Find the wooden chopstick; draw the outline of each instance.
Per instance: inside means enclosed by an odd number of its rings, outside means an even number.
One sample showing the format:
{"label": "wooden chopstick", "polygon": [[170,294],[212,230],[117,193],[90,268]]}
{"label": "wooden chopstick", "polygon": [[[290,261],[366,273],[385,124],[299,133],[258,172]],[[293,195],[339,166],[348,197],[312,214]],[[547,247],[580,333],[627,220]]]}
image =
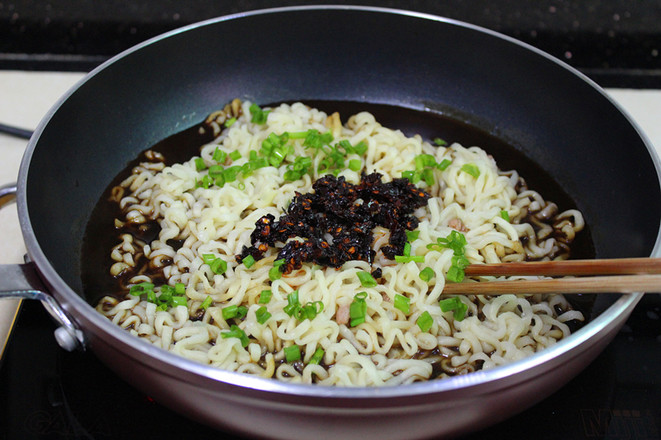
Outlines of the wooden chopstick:
{"label": "wooden chopstick", "polygon": [[526,293],[632,293],[636,292],[661,293],[661,258],[626,258],[620,259],[572,260],[561,261],[484,264],[469,265],[465,270],[466,276],[500,276],[523,275],[550,276],[579,276],[575,277],[552,279],[518,280],[474,282],[467,280],[461,283],[446,283],[442,294],[465,294],[488,295]]}
{"label": "wooden chopstick", "polygon": [[492,295],[529,293],[527,294],[550,293],[632,293],[636,292],[661,293],[661,275],[616,275],[614,276],[606,276],[584,277],[552,279],[524,280],[496,281],[475,282],[465,281],[461,283],[446,283],[442,295],[459,294]]}
{"label": "wooden chopstick", "polygon": [[543,276],[588,275],[609,275],[640,274],[661,273],[661,258],[622,258],[616,259],[574,260],[500,263],[494,264],[472,264],[466,267],[465,272],[466,276],[482,276],[535,275]]}

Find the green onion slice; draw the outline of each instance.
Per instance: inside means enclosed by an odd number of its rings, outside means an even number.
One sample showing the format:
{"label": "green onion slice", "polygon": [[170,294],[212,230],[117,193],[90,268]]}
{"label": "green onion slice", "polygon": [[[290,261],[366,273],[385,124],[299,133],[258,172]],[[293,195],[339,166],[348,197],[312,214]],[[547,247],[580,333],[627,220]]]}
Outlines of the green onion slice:
{"label": "green onion slice", "polygon": [[367,306],[366,302],[367,294],[366,292],[360,292],[354,296],[354,299],[350,305],[350,326],[353,327],[365,322],[366,318]]}
{"label": "green onion slice", "polygon": [[421,270],[419,275],[422,280],[426,282],[429,282],[435,275],[434,271],[433,269],[429,267],[425,267],[425,268]]}
{"label": "green onion slice", "polygon": [[378,284],[376,280],[369,272],[365,271],[358,271],[357,275],[363,287],[374,287]]}
{"label": "green onion slice", "polygon": [[429,312],[428,311],[424,311],[418,318],[416,322],[421,331],[426,332],[430,330],[433,324],[433,319]]}
{"label": "green onion slice", "polygon": [[242,347],[247,347],[249,343],[249,340],[245,332],[236,325],[231,325],[230,330],[225,332],[221,333],[222,338],[236,338],[240,339]]}
{"label": "green onion slice", "polygon": [[220,275],[224,274],[226,272],[228,265],[227,267],[227,262],[221,259],[221,258],[217,258],[209,265],[213,273]]}
{"label": "green onion slice", "polygon": [[480,174],[480,171],[477,165],[471,163],[467,163],[467,164],[462,165],[461,170],[462,171],[467,173],[475,178],[478,178]]}
{"label": "green onion slice", "polygon": [[301,359],[301,354],[300,349],[298,345],[293,345],[286,347],[283,349],[284,351],[286,362],[291,363],[297,361]]}
{"label": "green onion slice", "polygon": [[410,231],[406,231],[407,240],[410,242],[412,242],[418,239],[420,232],[419,230],[414,230]]}
{"label": "green onion slice", "polygon": [[444,299],[439,302],[440,307],[443,312],[453,311],[453,316],[455,320],[460,321],[464,319],[468,308],[466,304],[461,301],[459,297],[454,297],[450,298]]}
{"label": "green onion slice", "polygon": [[324,350],[320,347],[315,350],[315,352],[310,359],[308,363],[309,364],[318,365],[322,361],[324,354]]}
{"label": "green onion slice", "polygon": [[252,267],[255,263],[256,262],[254,257],[251,255],[247,255],[242,261],[246,268],[248,268]]}
{"label": "green onion slice", "polygon": [[258,106],[258,105],[253,103],[249,108],[251,115],[251,122],[255,123],[260,125],[266,123],[269,111],[265,111]]}
{"label": "green onion slice", "polygon": [[267,304],[270,302],[272,295],[272,291],[270,290],[262,290],[261,294],[260,292],[260,297],[258,302],[261,304]]}
{"label": "green onion slice", "polygon": [[407,315],[410,313],[410,298],[407,297],[400,294],[396,294],[394,298],[394,307],[402,312]]}
{"label": "green onion slice", "polygon": [[259,323],[263,324],[270,319],[272,315],[268,311],[266,307],[267,306],[260,306],[255,313],[256,318]]}
{"label": "green onion slice", "polygon": [[442,171],[446,170],[452,162],[452,161],[448,159],[443,159],[437,166],[437,168]]}
{"label": "green onion slice", "polygon": [[212,304],[213,300],[211,296],[207,296],[200,306],[201,309],[205,310]]}

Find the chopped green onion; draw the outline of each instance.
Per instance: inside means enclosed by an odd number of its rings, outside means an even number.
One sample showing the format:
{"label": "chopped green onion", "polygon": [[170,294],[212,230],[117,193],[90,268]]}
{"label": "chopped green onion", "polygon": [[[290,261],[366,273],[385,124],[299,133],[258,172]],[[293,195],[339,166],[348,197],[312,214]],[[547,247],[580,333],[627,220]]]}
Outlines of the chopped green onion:
{"label": "chopped green onion", "polygon": [[464,247],[467,243],[465,236],[458,231],[454,230],[445,238],[439,237],[436,243],[428,244],[426,248],[430,249],[451,248],[456,255],[464,255]]}
{"label": "chopped green onion", "polygon": [[404,246],[403,252],[403,256],[407,256],[407,257],[411,256],[411,246],[410,242],[406,242]]}
{"label": "chopped green onion", "polygon": [[425,261],[425,257],[422,255],[418,256],[418,255],[411,256],[411,255],[407,256],[401,255],[396,255],[395,257],[395,261],[399,263],[405,263],[412,262],[421,263]]}
{"label": "chopped green onion", "polygon": [[247,255],[242,261],[246,268],[248,268],[252,267],[255,263],[256,262],[254,257],[251,255]]}
{"label": "chopped green onion", "polygon": [[454,255],[452,258],[452,264],[447,273],[447,280],[458,283],[464,280],[465,274],[464,269],[471,263],[462,255]]}
{"label": "chopped green onion", "polygon": [[227,153],[222,150],[218,147],[216,147],[213,154],[212,159],[218,163],[224,163],[226,159],[227,155]]}
{"label": "chopped green onion", "polygon": [[213,165],[209,167],[208,173],[211,177],[215,178],[219,177],[223,175],[224,167],[221,165]]}
{"label": "chopped green onion", "polygon": [[419,230],[414,230],[410,231],[406,231],[407,240],[410,242],[412,242],[418,239],[420,232]]}
{"label": "chopped green onion", "polygon": [[234,124],[234,123],[238,120],[234,117],[231,118],[226,120],[224,124],[225,127],[228,128]]}
{"label": "chopped green onion", "polygon": [[350,326],[353,327],[365,322],[366,318],[367,304],[366,305],[367,292],[360,292],[354,296],[354,298],[350,306]]}
{"label": "chopped green onion", "polygon": [[155,303],[155,305],[158,301],[157,300],[156,294],[153,290],[149,290],[145,293],[147,293],[147,298],[148,302]]}
{"label": "chopped green onion", "polygon": [[230,159],[233,161],[235,161],[241,158],[241,153],[237,150],[233,150],[229,155]]}
{"label": "chopped green onion", "polygon": [[313,320],[324,308],[324,304],[320,301],[316,301],[314,302],[308,302],[305,306],[301,307],[299,303],[295,310],[294,315],[300,322],[306,319]]}
{"label": "chopped green onion", "polygon": [[367,144],[363,141],[361,141],[353,147],[354,153],[359,155],[362,156],[366,152],[368,148]]}
{"label": "chopped green onion", "polygon": [[249,340],[245,332],[236,325],[231,325],[230,330],[226,332],[221,333],[222,338],[230,338],[234,337],[240,339],[242,347],[247,347],[249,343]]}
{"label": "chopped green onion", "polygon": [[426,332],[430,330],[433,324],[433,319],[429,312],[428,311],[424,311],[418,318],[416,322],[421,331]]}
{"label": "chopped green onion", "polygon": [[437,168],[442,171],[443,171],[449,167],[450,164],[451,166],[452,161],[448,159],[443,159],[437,166]]}
{"label": "chopped green onion", "polygon": [[270,302],[272,295],[272,291],[270,290],[262,290],[258,303],[262,304],[266,304]]}
{"label": "chopped green onion", "polygon": [[433,249],[448,248],[453,250],[452,264],[445,277],[450,281],[455,282],[459,282],[463,281],[465,275],[464,270],[470,263],[468,259],[464,255],[465,251],[466,239],[464,235],[454,229],[446,238],[439,237],[436,243],[428,244],[426,248]]}
{"label": "chopped green onion", "polygon": [[241,171],[242,166],[230,166],[232,167],[225,168],[223,172],[223,177],[226,183],[227,182],[231,182],[235,181],[238,175]]}
{"label": "chopped green onion", "polygon": [[302,176],[302,174],[298,172],[292,170],[288,170],[284,173],[284,177],[285,181],[292,181],[299,180]]}
{"label": "chopped green onion", "polygon": [[394,298],[394,307],[399,310],[403,312],[405,314],[409,314],[410,312],[410,298],[407,297],[400,294],[396,294]]}
{"label": "chopped green onion", "polygon": [[422,271],[421,269],[419,276],[423,281],[428,282],[435,276],[434,270],[433,269],[429,267],[425,267]]}
{"label": "chopped green onion", "polygon": [[222,309],[222,313],[223,319],[227,320],[236,317],[236,316],[238,312],[238,306],[236,305],[231,305]]}
{"label": "chopped green onion", "polygon": [[203,176],[203,178],[201,182],[201,186],[205,189],[208,189],[214,182],[212,178],[212,177],[207,174],[208,175]]}
{"label": "chopped green onion", "polygon": [[195,161],[196,170],[199,171],[205,170],[207,167],[203,158],[199,157],[197,159],[196,157],[194,163]]}
{"label": "chopped green onion", "polygon": [[475,178],[478,178],[480,174],[480,171],[477,165],[471,163],[467,163],[467,164],[462,165],[461,170],[467,173]]}
{"label": "chopped green onion", "polygon": [[251,115],[251,122],[255,123],[260,125],[266,123],[269,111],[265,111],[258,106],[258,105],[253,103],[249,108]]}
{"label": "chopped green onion", "polygon": [[172,296],[172,304],[176,306],[187,306],[187,298],[184,296]]}
{"label": "chopped green onion", "polygon": [[358,277],[362,286],[365,287],[373,287],[377,286],[378,283],[370,273],[365,271],[359,271],[357,274]]}
{"label": "chopped green onion", "polygon": [[240,318],[240,319],[245,317],[248,309],[244,306],[231,305],[222,309],[222,313],[223,319],[227,320],[233,318]]}
{"label": "chopped green onion", "polygon": [[220,258],[217,258],[209,265],[211,270],[214,274],[223,275],[226,271],[228,266],[226,261],[225,261]]}
{"label": "chopped green onion", "polygon": [[282,273],[279,268],[278,266],[273,266],[269,271],[268,275],[270,280],[273,281],[280,279],[282,277]]}
{"label": "chopped green onion", "polygon": [[324,145],[328,145],[333,141],[333,137],[330,131],[323,133],[323,134],[316,130],[312,129],[308,131],[303,144],[304,147],[317,149],[317,150],[321,149]]}
{"label": "chopped green onion", "polygon": [[275,260],[273,264],[274,267],[279,267],[285,264],[286,260],[283,258],[281,259]]}
{"label": "chopped green onion", "polygon": [[501,210],[500,213],[501,219],[502,217],[505,221],[510,222],[510,219],[508,211],[504,210]]}
{"label": "chopped green onion", "polygon": [[440,301],[439,300],[440,309],[441,307],[442,312],[446,312],[454,310],[457,307],[458,297],[453,297],[451,298],[444,299]]}
{"label": "chopped green onion", "polygon": [[283,349],[284,351],[286,362],[290,363],[293,362],[297,361],[301,359],[301,354],[300,349],[298,345],[293,345],[286,347]]}
{"label": "chopped green onion", "polygon": [[299,299],[297,290],[291,292],[287,297],[288,305],[283,308],[283,310],[288,316],[293,316],[300,307]]}
{"label": "chopped green onion", "polygon": [[215,178],[214,182],[217,186],[222,188],[226,182],[223,174],[222,174]]}
{"label": "chopped green onion", "polygon": [[312,320],[320,313],[324,310],[324,306],[321,301],[309,302],[304,306],[301,306],[299,300],[298,291],[294,291],[287,296],[288,305],[283,308],[283,311],[288,315],[294,317],[300,321],[307,319]]}
{"label": "chopped green onion", "polygon": [[349,165],[348,166],[350,170],[354,171],[358,171],[361,169],[362,165],[361,161],[358,159],[353,159],[349,161]]}
{"label": "chopped green onion", "polygon": [[404,178],[408,179],[411,183],[415,184],[420,181],[421,175],[419,172],[415,171],[403,171],[401,175],[402,178]]}
{"label": "chopped green onion", "polygon": [[129,291],[129,294],[135,296],[139,296],[144,293],[148,293],[149,291],[153,291],[154,287],[153,283],[146,282],[142,282],[142,283],[132,286]]}
{"label": "chopped green onion", "polygon": [[432,168],[427,168],[422,171],[421,179],[429,186],[431,186],[435,183],[435,179]]}
{"label": "chopped green onion", "polygon": [[217,257],[213,254],[203,254],[202,257],[204,263],[207,264],[211,264]]}
{"label": "chopped green onion", "polygon": [[203,302],[201,303],[200,308],[205,310],[212,304],[213,300],[211,296],[207,296]]}
{"label": "chopped green onion", "polygon": [[308,131],[304,131],[302,132],[290,132],[289,134],[289,138],[292,139],[304,139],[307,137],[308,133]]}
{"label": "chopped green onion", "polygon": [[258,323],[263,324],[269,319],[270,319],[272,315],[268,311],[266,307],[267,306],[260,306],[255,313],[256,318],[258,322]]}
{"label": "chopped green onion", "polygon": [[416,156],[414,160],[415,163],[416,171],[421,172],[427,167],[432,167],[436,166],[435,157],[430,154],[421,154]]}
{"label": "chopped green onion", "polygon": [[185,294],[186,288],[184,284],[182,283],[176,283],[174,289],[175,287],[175,292],[177,295],[181,295]]}
{"label": "chopped green onion", "polygon": [[318,365],[321,361],[322,360],[324,355],[324,351],[321,347],[317,348],[312,356],[309,361],[308,364]]}
{"label": "chopped green onion", "polygon": [[462,282],[465,276],[465,275],[464,271],[460,269],[455,266],[451,266],[448,270],[446,277],[448,280],[453,282],[458,283]]}
{"label": "chopped green onion", "polygon": [[455,320],[460,321],[464,319],[468,308],[466,304],[461,301],[459,297],[454,297],[450,298],[444,299],[439,302],[440,307],[443,312],[453,311],[453,316]]}
{"label": "chopped green onion", "polygon": [[443,146],[447,145],[447,143],[444,139],[437,137],[436,139],[435,137],[433,141],[435,145],[439,146]]}

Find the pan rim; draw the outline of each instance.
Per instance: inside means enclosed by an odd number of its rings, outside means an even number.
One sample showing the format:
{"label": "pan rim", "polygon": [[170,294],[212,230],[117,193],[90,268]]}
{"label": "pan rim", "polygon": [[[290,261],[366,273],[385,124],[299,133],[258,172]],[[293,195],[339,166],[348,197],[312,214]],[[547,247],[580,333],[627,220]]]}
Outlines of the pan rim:
{"label": "pan rim", "polygon": [[[381,387],[324,387],[316,385],[293,384],[222,370],[195,362],[158,348],[129,334],[96,312],[59,276],[41,248],[32,227],[28,210],[27,185],[30,163],[41,136],[53,116],[67,99],[84,83],[119,60],[161,40],[190,30],[226,21],[257,15],[309,10],[340,10],[401,15],[436,21],[477,31],[521,46],[560,65],[570,72],[578,76],[608,99],[628,120],[642,138],[654,163],[661,184],[659,159],[649,141],[634,121],[595,83],[580,72],[563,62],[532,46],[497,32],[468,23],[424,13],[381,7],[338,5],[306,5],[264,9],[228,15],[210,19],[188,25],[149,39],[116,55],[90,72],[57,101],[40,122],[29,142],[19,170],[17,201],[22,234],[31,259],[53,290],[52,296],[66,298],[65,309],[72,308],[89,312],[84,318],[95,330],[111,335],[118,344],[125,345],[137,352],[197,376],[204,380],[220,381],[233,386],[288,395],[347,399],[389,399],[394,397],[421,396],[470,389],[488,383],[499,384],[526,371],[531,372],[541,369],[553,359],[571,352],[583,343],[597,336],[616,319],[628,313],[642,297],[642,293],[624,295],[598,317],[583,328],[551,347],[520,360],[488,370],[479,371],[468,375],[405,385]],[[661,229],[659,229],[651,257],[661,255]]]}

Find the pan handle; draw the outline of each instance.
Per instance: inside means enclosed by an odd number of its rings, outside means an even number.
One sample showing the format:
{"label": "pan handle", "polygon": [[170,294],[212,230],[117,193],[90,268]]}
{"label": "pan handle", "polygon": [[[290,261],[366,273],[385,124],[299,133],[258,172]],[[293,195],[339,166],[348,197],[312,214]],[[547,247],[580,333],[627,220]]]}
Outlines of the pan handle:
{"label": "pan handle", "polygon": [[[42,282],[33,263],[26,263],[22,264],[6,264],[0,265],[0,300],[7,298],[39,300],[59,325],[55,332],[55,338],[59,345],[66,350],[71,351],[78,349],[84,350],[86,345],[83,332],[79,330],[53,297],[47,293],[47,289]],[[0,185],[0,209],[15,200],[17,189],[16,184]]]}
{"label": "pan handle", "polygon": [[0,208],[10,203],[15,201],[16,197],[17,187],[16,183],[13,183],[1,186],[0,187]]}

